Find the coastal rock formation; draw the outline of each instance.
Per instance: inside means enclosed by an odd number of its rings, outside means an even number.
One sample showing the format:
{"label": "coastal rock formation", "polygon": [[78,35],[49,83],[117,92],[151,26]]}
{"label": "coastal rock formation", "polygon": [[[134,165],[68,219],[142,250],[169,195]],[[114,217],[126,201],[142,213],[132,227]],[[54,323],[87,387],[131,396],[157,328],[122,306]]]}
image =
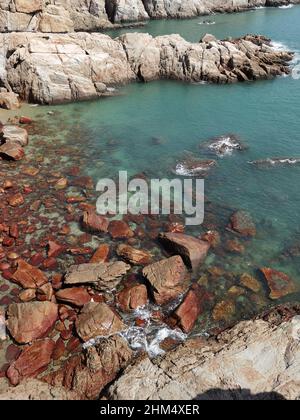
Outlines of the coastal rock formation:
{"label": "coastal rock formation", "polygon": [[289,61],[294,57],[292,53],[276,51],[270,46],[270,40],[260,36],[247,36],[240,39],[194,43],[187,42],[180,35],[169,35],[156,37],[143,33],[132,33],[113,39],[106,35],[97,33],[91,34],[86,33],[70,34],[37,34],[21,33],[19,34],[0,34],[0,51],[3,59],[0,63],[0,82],[19,95],[24,100],[46,104],[67,102],[95,98],[102,95],[104,85],[108,87],[122,84],[137,80],[145,82],[160,79],[171,79],[192,82],[231,83],[239,81],[263,79],[289,73]]}
{"label": "coastal rock formation", "polygon": [[215,339],[206,340],[202,337],[190,340],[161,359],[151,360],[146,356],[127,369],[124,373],[108,390],[108,398],[116,400],[137,400],[141,399],[154,400],[231,399],[279,398],[298,399],[300,395],[300,317],[296,316],[286,322],[278,324],[274,322],[274,314],[273,321],[260,319],[252,321],[242,322],[232,329],[224,332]]}

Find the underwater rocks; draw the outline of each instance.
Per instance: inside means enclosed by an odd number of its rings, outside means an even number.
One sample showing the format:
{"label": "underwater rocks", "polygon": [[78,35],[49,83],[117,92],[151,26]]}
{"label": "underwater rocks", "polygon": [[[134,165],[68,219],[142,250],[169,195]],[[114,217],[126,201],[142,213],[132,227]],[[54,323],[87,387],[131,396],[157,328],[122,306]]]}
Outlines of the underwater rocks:
{"label": "underwater rocks", "polygon": [[240,282],[243,286],[252,291],[255,293],[258,293],[261,289],[262,287],[258,280],[252,276],[246,273],[244,273],[240,278]]}
{"label": "underwater rocks", "polygon": [[134,235],[134,233],[126,222],[119,220],[114,220],[116,221],[111,221],[109,224],[108,230],[110,234],[113,239],[121,239],[132,238]]}
{"label": "underwater rocks", "polygon": [[162,79],[172,79],[191,82],[233,83],[238,81],[264,79],[291,72],[288,63],[293,57],[292,53],[273,50],[269,40],[261,36],[248,36],[238,39],[212,42],[192,43],[186,41],[178,35],[167,35],[154,38],[146,33],[132,33],[113,39],[106,35],[97,33],[79,33],[73,34],[48,34],[46,37],[38,33],[0,34],[0,46],[2,45],[3,57],[7,57],[4,66],[6,70],[1,77],[2,83],[7,85],[24,100],[30,100],[37,103],[49,104],[91,99],[103,94],[97,88],[98,84],[109,86],[121,84],[136,80],[147,81]]}
{"label": "underwater rocks", "polygon": [[88,210],[84,212],[83,217],[82,223],[84,228],[89,231],[97,233],[106,233],[108,230],[109,223],[108,219],[103,216],[99,215],[93,210]]}
{"label": "underwater rocks", "polygon": [[203,177],[207,175],[208,175],[209,171],[216,166],[216,162],[213,160],[203,160],[192,158],[188,159],[186,159],[181,162],[177,163],[175,169],[174,167],[173,172],[177,175],[181,176],[198,177]]}
{"label": "underwater rocks", "polygon": [[148,296],[147,287],[141,284],[137,284],[129,287],[125,287],[122,291],[118,293],[117,298],[118,304],[122,310],[126,312],[137,309],[144,306],[148,303]]}
{"label": "underwater rocks", "polygon": [[276,300],[293,293],[296,291],[296,286],[290,277],[284,273],[275,270],[270,268],[262,268],[261,270],[267,282],[271,292],[270,297],[271,299]]}
{"label": "underwater rocks", "polygon": [[234,231],[246,237],[252,237],[256,236],[256,227],[249,213],[248,213],[244,211],[238,211],[232,215],[230,228]]}
{"label": "underwater rocks", "polygon": [[89,341],[89,340],[100,336],[107,337],[118,333],[124,330],[126,327],[125,325],[119,317],[107,304],[101,303],[92,302],[85,305],[82,310],[76,322],[76,330],[80,338],[85,342]]}
{"label": "underwater rocks", "polygon": [[48,282],[46,275],[42,271],[35,267],[20,259],[17,264],[17,269],[12,276],[12,280],[20,286],[26,289],[34,289],[38,288],[42,286]]}
{"label": "underwater rocks", "polygon": [[106,244],[103,244],[99,246],[99,247],[95,252],[93,256],[90,261],[90,263],[94,264],[107,262],[108,260],[109,255],[110,251],[110,246]]}
{"label": "underwater rocks", "polygon": [[215,307],[212,315],[214,320],[217,321],[225,321],[227,322],[231,320],[235,312],[236,308],[234,302],[230,301],[220,301]]}
{"label": "underwater rocks", "polygon": [[12,336],[18,343],[23,344],[29,343],[44,336],[53,326],[58,318],[58,308],[56,304],[49,302],[34,302],[28,303],[13,304],[9,305],[7,313],[7,328]]}
{"label": "underwater rocks", "polygon": [[67,272],[65,276],[65,285],[88,284],[92,284],[96,289],[110,290],[114,289],[120,282],[122,277],[129,271],[131,267],[127,264],[118,260],[117,262],[94,264],[84,264],[71,266]]}
{"label": "underwater rocks", "polygon": [[194,270],[197,270],[201,263],[204,262],[210,248],[210,244],[206,241],[203,241],[188,235],[177,233],[164,233],[159,236],[160,240],[166,248],[174,254],[182,255],[181,256],[187,265]]}
{"label": "underwater rocks", "polygon": [[131,247],[131,246],[123,244],[122,244],[118,246],[116,251],[118,256],[122,258],[128,262],[134,265],[145,265],[149,264],[151,259],[151,255],[149,252]]}
{"label": "underwater rocks", "polygon": [[27,347],[22,352],[18,359],[11,364],[7,372],[7,376],[11,384],[15,386],[19,384],[23,380],[29,378],[33,378],[44,371],[50,363],[55,343],[49,339],[48,339],[38,341]]}
{"label": "underwater rocks", "polygon": [[239,137],[233,134],[229,134],[214,138],[200,145],[200,149],[205,149],[212,153],[216,154],[218,156],[223,157],[227,155],[231,155],[235,151],[243,151],[247,149],[247,146],[243,144]]}
{"label": "underwater rocks", "polygon": [[161,306],[174,300],[187,291],[190,283],[190,279],[186,268],[181,257],[179,256],[175,256],[168,259],[162,260],[148,266],[143,269],[143,275],[150,283],[153,289],[154,301]]}
{"label": "underwater rocks", "polygon": [[28,134],[27,130],[17,126],[9,125],[5,125],[0,130],[0,155],[6,159],[18,161],[24,158],[25,153],[23,148],[28,144]]}

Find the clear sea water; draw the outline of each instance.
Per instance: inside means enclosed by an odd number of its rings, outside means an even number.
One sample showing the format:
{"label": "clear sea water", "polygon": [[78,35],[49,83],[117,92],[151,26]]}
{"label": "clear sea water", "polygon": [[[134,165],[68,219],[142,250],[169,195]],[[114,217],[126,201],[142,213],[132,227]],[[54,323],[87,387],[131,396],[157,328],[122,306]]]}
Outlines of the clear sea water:
{"label": "clear sea water", "polygon": [[[170,177],[170,170],[175,161],[181,158],[185,150],[192,152],[199,158],[207,156],[198,146],[210,138],[232,132],[239,136],[248,147],[247,151],[235,153],[218,160],[218,166],[206,181],[206,194],[213,203],[227,210],[220,210],[220,220],[224,228],[233,209],[243,209],[249,211],[257,224],[258,236],[248,244],[244,256],[210,254],[207,265],[220,265],[232,273],[255,272],[259,266],[268,266],[279,269],[289,274],[300,287],[300,165],[263,169],[250,165],[248,161],[273,157],[300,157],[300,81],[287,76],[273,80],[231,85],[200,85],[163,81],[146,84],[135,83],[122,88],[119,96],[93,102],[81,103],[48,108],[32,108],[32,114],[42,116],[53,110],[60,113],[62,123],[74,124],[74,129],[67,139],[59,127],[55,141],[59,150],[59,142],[76,144],[80,153],[87,158],[83,170],[96,180],[103,177],[116,177],[119,170],[126,170],[133,175],[144,171],[148,176]],[[187,20],[154,21],[139,30],[155,35],[179,33],[188,40],[197,42],[207,31],[219,38],[235,37],[250,33],[267,35],[275,42],[295,52],[300,52],[300,5],[287,9],[260,9],[246,13],[210,16]],[[299,246],[299,251],[290,256],[285,253],[292,246]],[[154,144],[153,138],[160,138],[160,145]],[[112,36],[118,36],[122,31],[112,32]],[[208,20],[214,22],[211,26],[203,23]],[[80,126],[82,135],[77,133],[76,127]]]}

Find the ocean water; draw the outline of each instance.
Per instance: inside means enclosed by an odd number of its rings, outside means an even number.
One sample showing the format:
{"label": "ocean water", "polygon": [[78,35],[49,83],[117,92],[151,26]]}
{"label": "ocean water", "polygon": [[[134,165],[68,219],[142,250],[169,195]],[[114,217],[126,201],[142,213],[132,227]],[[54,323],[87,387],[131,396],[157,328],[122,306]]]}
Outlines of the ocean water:
{"label": "ocean water", "polygon": [[[39,136],[33,136],[31,143],[33,153],[47,153],[46,143],[54,145],[61,156],[60,147],[68,145],[76,146],[81,171],[97,180],[104,177],[116,178],[119,170],[127,170],[131,176],[143,172],[149,177],[173,177],[172,172],[175,163],[182,158],[187,150],[200,158],[212,157],[199,146],[214,137],[232,133],[240,137],[247,146],[247,150],[222,157],[214,156],[218,164],[205,182],[205,192],[210,202],[205,213],[207,222],[213,211],[216,228],[225,230],[232,212],[237,209],[243,209],[251,214],[257,225],[257,238],[244,242],[247,251],[241,255],[226,253],[211,253],[203,269],[217,266],[237,276],[245,272],[256,274],[259,267],[266,266],[281,270],[290,275],[300,290],[300,165],[285,165],[268,168],[251,165],[250,161],[271,158],[300,158],[300,81],[289,76],[267,81],[229,85],[214,85],[188,84],[169,81],[154,82],[147,84],[135,83],[122,88],[117,96],[96,101],[52,107],[40,107],[30,108],[30,113],[34,116],[57,124],[56,135],[52,135],[41,145]],[[300,52],[300,5],[286,9],[260,9],[245,13],[212,16],[180,21],[154,21],[139,30],[155,35],[178,33],[190,41],[198,41],[207,31],[220,38],[240,36],[249,33],[262,34],[271,37],[277,48],[284,46],[296,53]],[[272,303],[265,294],[261,300],[248,296],[247,301],[240,298],[239,319],[248,312],[248,302],[255,302],[255,311]],[[209,285],[210,290],[220,299],[227,295],[228,278]],[[198,236],[204,229],[200,227],[190,231]],[[285,299],[299,300],[299,293]],[[69,158],[67,154],[60,158],[67,163]],[[117,37],[122,31],[115,32],[110,34]]]}

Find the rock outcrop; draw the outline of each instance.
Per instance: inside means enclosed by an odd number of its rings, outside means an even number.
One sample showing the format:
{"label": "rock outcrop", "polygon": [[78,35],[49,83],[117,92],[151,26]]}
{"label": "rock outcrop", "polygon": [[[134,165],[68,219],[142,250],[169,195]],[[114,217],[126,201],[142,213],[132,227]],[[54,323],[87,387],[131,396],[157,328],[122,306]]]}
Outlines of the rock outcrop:
{"label": "rock outcrop", "polygon": [[260,6],[276,6],[299,3],[299,0],[223,0],[179,0],[173,1],[163,0],[48,0],[2,0],[0,4],[0,32],[25,31],[59,32],[88,31],[110,28],[117,23],[143,21],[148,19],[173,18],[186,18],[218,12],[233,12],[247,10]]}
{"label": "rock outcrop", "polygon": [[125,372],[109,389],[108,398],[116,400],[154,400],[231,399],[272,399],[276,398],[299,399],[300,395],[300,317],[296,316],[278,325],[275,314],[269,319],[259,319],[252,321],[242,322],[232,329],[224,332],[215,339],[206,340],[202,338],[192,339],[162,358],[154,360],[145,357],[129,368]]}
{"label": "rock outcrop", "polygon": [[19,33],[21,34],[0,34],[0,51],[3,59],[0,63],[0,83],[20,95],[20,99],[45,104],[60,103],[95,98],[102,95],[105,88],[138,80],[145,82],[160,79],[171,79],[190,82],[233,83],[233,82],[272,78],[277,75],[289,73],[289,61],[294,57],[292,53],[276,51],[272,48],[268,39],[260,36],[249,36],[233,40],[192,43],[185,41],[180,35],[169,35],[156,37],[143,33],[130,33],[115,39],[103,34],[95,33],[91,34],[85,33],[58,35]]}

